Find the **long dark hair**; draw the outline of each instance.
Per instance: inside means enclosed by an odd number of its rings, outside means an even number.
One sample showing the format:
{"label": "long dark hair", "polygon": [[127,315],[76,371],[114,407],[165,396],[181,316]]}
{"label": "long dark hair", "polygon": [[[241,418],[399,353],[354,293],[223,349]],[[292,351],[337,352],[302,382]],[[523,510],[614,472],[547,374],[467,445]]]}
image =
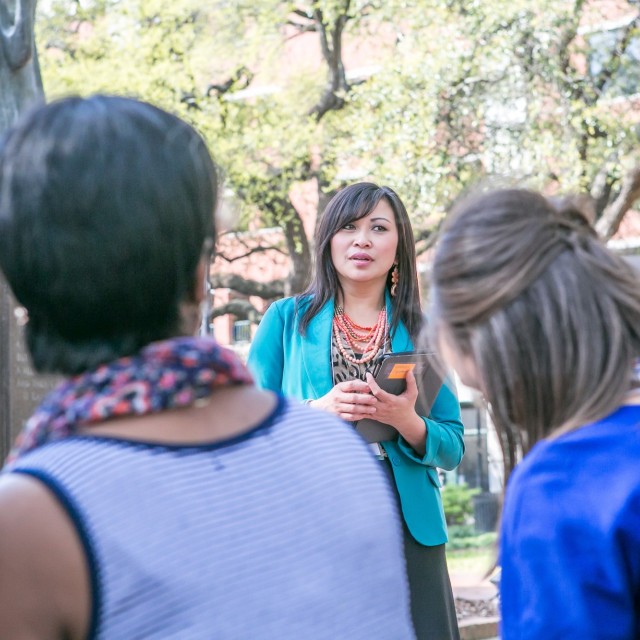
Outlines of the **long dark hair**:
{"label": "long dark hair", "polygon": [[611,413],[621,402],[630,385],[633,361],[640,355],[640,280],[626,260],[607,249],[575,206],[565,203],[559,208],[538,193],[515,188],[472,197],[459,205],[446,222],[436,251],[432,274],[430,323],[433,330],[476,366],[480,386],[499,432],[507,471],[541,438],[589,423]]}
{"label": "long dark hair", "polygon": [[[321,218],[316,238],[314,272],[311,283],[307,290],[297,297],[297,304],[300,309],[305,302],[299,324],[300,335],[304,335],[310,321],[330,299],[335,299],[342,290],[331,256],[331,240],[335,234],[347,224],[365,217],[370,214],[382,199],[386,200],[393,211],[398,231],[397,262],[399,277],[396,295],[393,299],[393,316],[390,330],[392,335],[399,323],[403,323],[413,340],[417,340],[422,324],[422,320],[416,264],[415,242],[411,225],[407,211],[399,197],[391,188],[367,182],[362,182],[348,186],[337,193],[326,206]],[[391,285],[391,269],[387,279],[387,287]]]}

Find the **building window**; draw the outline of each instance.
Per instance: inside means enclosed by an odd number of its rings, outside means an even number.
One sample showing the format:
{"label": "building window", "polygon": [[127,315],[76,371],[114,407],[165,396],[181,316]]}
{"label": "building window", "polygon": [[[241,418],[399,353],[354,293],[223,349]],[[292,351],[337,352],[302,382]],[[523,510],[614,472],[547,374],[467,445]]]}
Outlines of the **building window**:
{"label": "building window", "polygon": [[[630,96],[638,93],[640,85],[640,36],[634,35],[620,57],[620,65],[615,71],[612,77],[608,79],[603,88],[604,92],[611,97]],[[601,73],[613,56],[622,39],[630,21],[625,24],[612,25],[601,30],[585,34],[589,45],[588,65],[590,75],[595,78]]]}
{"label": "building window", "polygon": [[251,341],[251,322],[248,320],[241,320],[233,322],[232,333],[232,343],[235,344],[243,343],[247,343]]}

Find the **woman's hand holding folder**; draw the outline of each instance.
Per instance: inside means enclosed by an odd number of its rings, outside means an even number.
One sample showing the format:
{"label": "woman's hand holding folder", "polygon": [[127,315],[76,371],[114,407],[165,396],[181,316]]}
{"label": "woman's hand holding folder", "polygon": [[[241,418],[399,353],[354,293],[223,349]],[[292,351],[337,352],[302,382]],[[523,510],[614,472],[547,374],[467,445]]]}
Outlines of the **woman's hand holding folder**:
{"label": "woman's hand holding folder", "polygon": [[419,392],[416,379],[411,368],[405,372],[406,389],[400,394],[396,395],[383,390],[371,373],[366,373],[366,380],[372,395],[377,399],[375,420],[393,426],[405,439],[417,453],[424,456],[426,436],[424,421],[416,414],[415,407]]}

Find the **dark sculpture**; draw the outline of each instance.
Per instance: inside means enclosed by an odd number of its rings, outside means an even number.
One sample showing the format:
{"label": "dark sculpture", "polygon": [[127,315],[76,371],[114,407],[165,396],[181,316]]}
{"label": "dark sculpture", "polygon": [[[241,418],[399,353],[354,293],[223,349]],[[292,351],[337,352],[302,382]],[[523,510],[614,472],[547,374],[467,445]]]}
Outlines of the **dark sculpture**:
{"label": "dark sculpture", "polygon": [[[0,134],[13,123],[23,110],[44,100],[42,84],[34,40],[34,27],[36,0],[0,0]],[[46,392],[56,383],[49,377],[37,376],[32,372],[22,339],[22,332],[14,314],[14,303],[9,288],[0,275],[0,465],[19,429]]]}
{"label": "dark sculpture", "polygon": [[34,28],[36,0],[0,0],[0,132],[12,124],[20,112],[29,106],[43,100],[43,90],[34,39]]}

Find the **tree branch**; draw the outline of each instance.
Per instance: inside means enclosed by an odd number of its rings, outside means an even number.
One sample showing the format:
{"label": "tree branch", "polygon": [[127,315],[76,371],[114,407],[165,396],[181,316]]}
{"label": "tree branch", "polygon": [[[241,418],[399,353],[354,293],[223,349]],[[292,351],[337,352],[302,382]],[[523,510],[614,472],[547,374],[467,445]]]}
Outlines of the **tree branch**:
{"label": "tree branch", "polygon": [[243,65],[236,69],[234,73],[225,81],[219,84],[211,84],[207,87],[206,94],[209,97],[214,91],[219,97],[232,90],[242,90],[247,88],[253,80],[254,75],[252,71]]}
{"label": "tree branch", "polygon": [[313,18],[313,13],[302,9],[294,8],[290,12],[296,19],[288,17],[285,23],[287,25],[292,26],[300,31],[297,35],[305,32],[316,31],[317,28]]}
{"label": "tree branch", "polygon": [[243,319],[247,319],[254,323],[259,321],[262,315],[248,300],[238,299],[216,307],[211,311],[210,318],[211,320],[224,315],[230,314]]}
{"label": "tree branch", "polygon": [[416,256],[424,253],[434,245],[438,236],[438,229],[429,229],[427,230],[420,230],[415,233]]}
{"label": "tree branch", "polygon": [[317,28],[314,23],[306,24],[301,24],[291,20],[287,20],[285,24],[294,27],[298,32],[286,39],[290,40],[304,33],[309,32],[316,32]]}
{"label": "tree branch", "polygon": [[308,239],[304,230],[304,226],[301,218],[297,210],[289,203],[290,209],[290,214],[286,218],[283,225],[286,242],[291,262],[291,271],[285,287],[285,295],[290,296],[301,292],[308,284],[310,273],[310,261],[309,257],[311,252]]}
{"label": "tree branch", "polygon": [[439,117],[438,121],[447,126],[447,137],[449,142],[443,141],[445,147],[453,140],[457,143],[459,137],[466,134],[467,130],[457,131],[454,127],[454,117],[458,116],[458,100],[470,94],[483,91],[484,87],[491,87],[500,83],[512,73],[511,69],[505,69],[492,77],[472,74],[474,64],[478,56],[479,51],[496,36],[502,32],[510,30],[517,21],[516,17],[510,20],[501,22],[495,27],[480,34],[473,40],[471,53],[467,56],[467,62],[462,68],[456,78],[452,80],[446,90],[442,91],[438,97]]}
{"label": "tree branch", "polygon": [[585,4],[585,0],[576,0],[573,11],[571,13],[571,20],[566,23],[564,28],[558,41],[558,51],[557,55],[565,78],[570,78],[573,74],[573,70],[569,48],[576,37],[581,17],[582,10]]}
{"label": "tree branch", "polygon": [[221,288],[228,288],[248,296],[255,296],[267,299],[272,299],[284,296],[285,290],[285,284],[284,280],[274,280],[267,283],[263,283],[243,278],[235,274],[226,274],[212,273],[210,279],[212,289]]}
{"label": "tree branch", "polygon": [[610,175],[610,163],[617,161],[617,152],[614,152],[606,161],[602,163],[592,182],[590,190],[590,195],[595,203],[596,213],[596,217],[600,216],[606,207],[609,201],[614,182]]}
{"label": "tree branch", "polygon": [[313,20],[313,15],[307,11],[300,9],[295,8],[290,12],[295,15],[309,20]]}
{"label": "tree branch", "polygon": [[634,204],[640,197],[640,158],[638,163],[627,172],[623,179],[620,192],[617,197],[604,211],[602,216],[597,222],[595,226],[596,230],[601,237],[608,240],[617,230],[625,214]]}
{"label": "tree branch", "polygon": [[343,0],[342,10],[330,28],[324,21],[323,11],[318,8],[314,9],[313,16],[315,25],[320,37],[321,50],[328,67],[328,80],[323,93],[318,102],[308,111],[308,115],[314,116],[318,122],[328,111],[341,109],[345,103],[344,95],[349,91],[350,86],[347,81],[342,56],[342,38],[345,25],[349,18],[350,0]]}
{"label": "tree branch", "polygon": [[244,253],[240,255],[232,257],[228,257],[221,252],[216,252],[216,257],[228,263],[232,263],[239,260],[250,257],[252,255],[258,253],[263,253],[269,251],[275,251],[283,255],[288,256],[288,254],[279,247],[274,245],[266,245],[262,246],[259,246],[249,249]]}
{"label": "tree branch", "polygon": [[606,85],[611,79],[620,66],[622,56],[626,51],[634,36],[637,28],[640,24],[640,12],[624,29],[622,37],[612,52],[606,64],[603,65],[602,69],[594,81],[595,96],[591,99],[595,103],[602,93]]}

